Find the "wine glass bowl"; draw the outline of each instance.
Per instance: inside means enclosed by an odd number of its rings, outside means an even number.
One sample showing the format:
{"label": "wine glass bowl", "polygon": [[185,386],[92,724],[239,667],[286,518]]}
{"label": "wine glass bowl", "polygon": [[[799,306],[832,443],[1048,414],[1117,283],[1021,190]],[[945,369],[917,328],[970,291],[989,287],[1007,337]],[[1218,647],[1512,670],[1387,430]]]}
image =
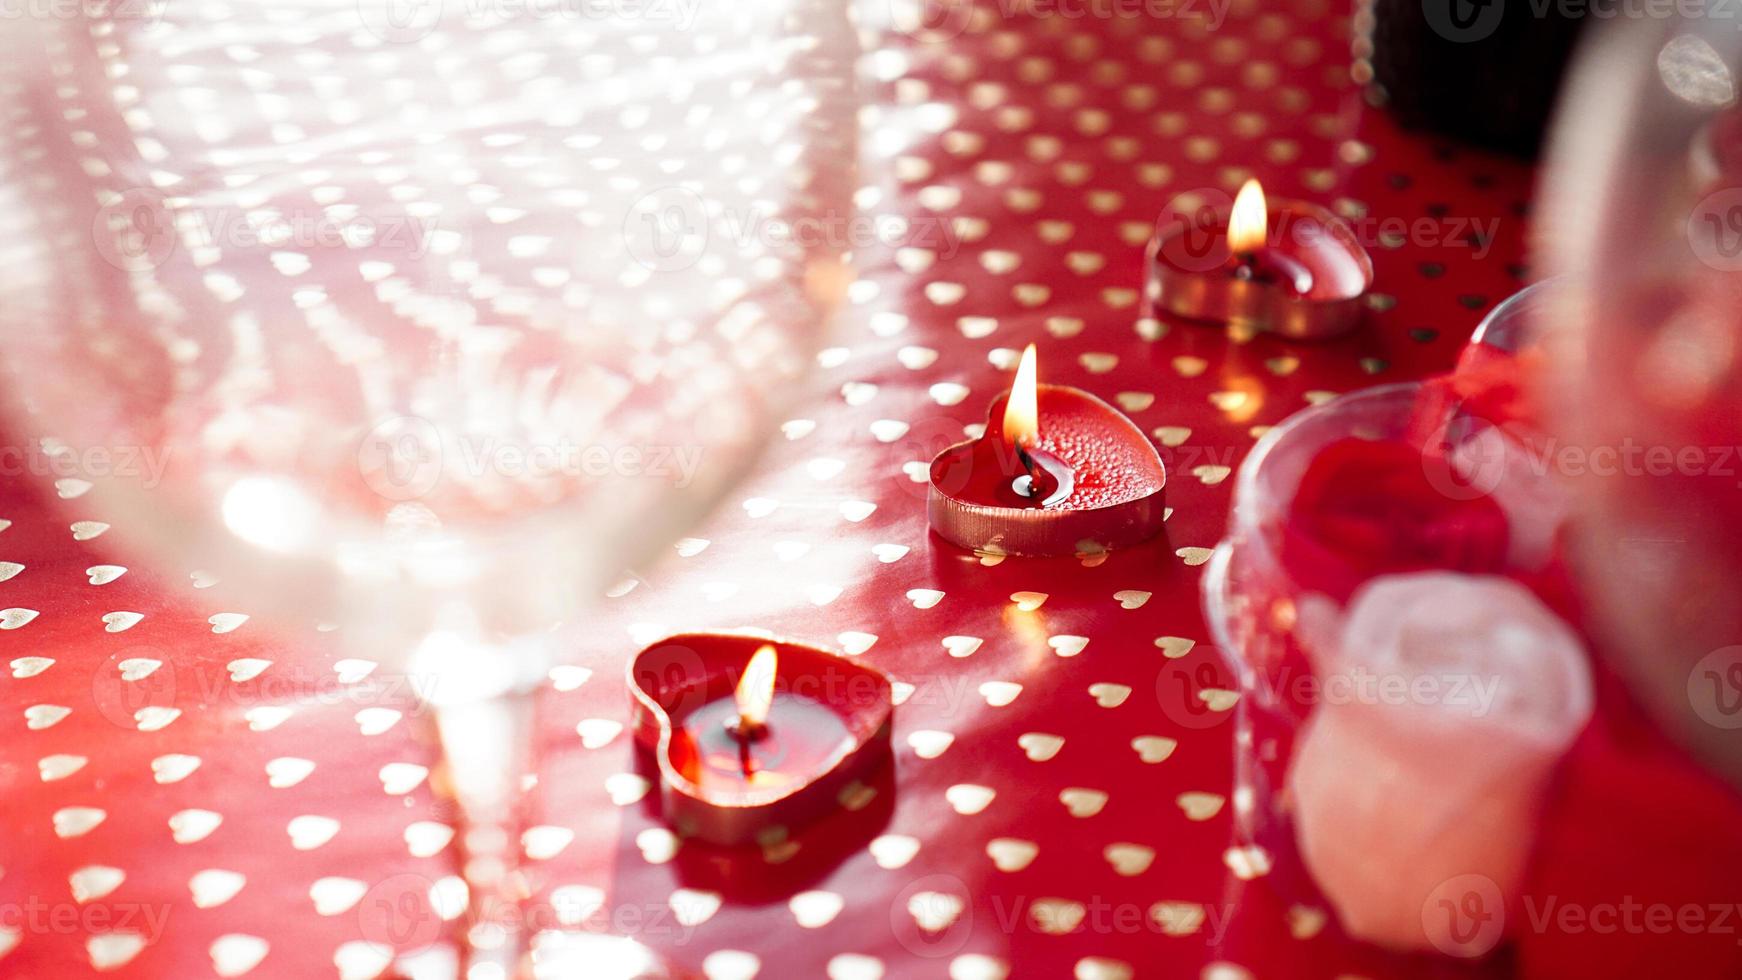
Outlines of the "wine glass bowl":
{"label": "wine glass bowl", "polygon": [[1742,496],[1731,459],[1742,433],[1742,327],[1735,318],[1742,289],[1742,117],[1738,113],[1736,80],[1742,70],[1742,26],[1735,14],[1715,11],[1698,18],[1625,20],[1593,32],[1568,82],[1543,181],[1542,265],[1568,277],[1547,318],[1555,349],[1546,373],[1557,438],[1582,461],[1572,483],[1581,512],[1571,553],[1584,582],[1599,641],[1642,701],[1678,737],[1734,781],[1742,781],[1742,757],[1734,742],[1742,653],[1732,648],[1742,634],[1742,612],[1734,601]]}
{"label": "wine glass bowl", "polygon": [[676,537],[744,476],[796,397],[846,285],[844,236],[827,233],[851,212],[854,38],[842,5],[826,0],[730,5],[557,5],[346,0],[293,6],[197,4],[48,13],[9,24],[0,188],[9,216],[0,240],[12,271],[0,289],[0,359],[19,426],[82,464],[115,528],[105,544],[163,566],[208,570],[261,613],[334,624],[355,649],[399,651],[413,670],[427,670],[448,748],[463,729],[468,752],[447,762],[464,813],[494,850],[496,884],[513,864],[511,822],[534,683],[549,665],[549,629]]}
{"label": "wine glass bowl", "polygon": [[[27,273],[10,284],[7,351],[16,390],[65,443],[150,449],[161,464],[119,485],[151,519],[117,526],[151,553],[197,553],[256,583],[262,600],[293,595],[297,614],[343,621],[356,588],[483,594],[508,624],[569,613],[574,599],[669,537],[741,475],[789,399],[839,291],[840,242],[780,239],[777,226],[811,210],[845,207],[846,178],[816,165],[849,138],[840,77],[850,60],[838,43],[809,51],[777,15],[700,15],[688,31],[591,19],[562,31],[476,31],[438,21],[414,46],[380,41],[361,23],[329,45],[255,40],[246,59],[196,46],[245,25],[176,20],[170,10],[157,23],[43,23],[45,71],[93,79],[105,64],[125,64],[127,83],[45,93],[16,74],[9,175],[21,220],[6,238]],[[341,101],[352,121],[296,84],[312,59],[326,65],[317,90],[364,78],[384,59],[402,70]],[[785,55],[706,86],[705,51],[734,43]],[[256,92],[269,118],[175,115],[176,102],[223,105],[230,84]],[[471,70],[447,81],[412,56],[432,46]],[[661,79],[627,57],[649,46],[674,65],[699,64]],[[827,6],[811,5],[812,30],[829,27]],[[568,98],[528,106],[527,89]],[[517,83],[490,87],[492,70]]]}

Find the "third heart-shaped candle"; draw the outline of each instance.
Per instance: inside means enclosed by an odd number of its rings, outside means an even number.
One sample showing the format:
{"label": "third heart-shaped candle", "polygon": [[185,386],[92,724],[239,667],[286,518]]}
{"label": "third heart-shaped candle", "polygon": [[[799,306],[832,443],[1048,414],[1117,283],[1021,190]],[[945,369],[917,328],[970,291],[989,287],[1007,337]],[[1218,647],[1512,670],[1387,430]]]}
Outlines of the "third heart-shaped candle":
{"label": "third heart-shaped candle", "polygon": [[1342,334],[1359,325],[1365,294],[1375,278],[1371,260],[1352,228],[1330,211],[1302,201],[1266,200],[1257,180],[1248,180],[1229,208],[1198,207],[1193,214],[1171,208],[1159,223],[1147,250],[1148,278],[1145,297],[1151,314],[1225,324],[1239,336],[1267,330],[1292,339],[1322,339]]}
{"label": "third heart-shaped candle", "polygon": [[664,815],[681,834],[723,844],[750,843],[774,828],[791,828],[825,814],[855,781],[863,781],[888,758],[893,701],[892,682],[881,671],[818,648],[749,634],[677,634],[642,650],[630,661],[628,682],[635,704],[637,742],[654,757],[661,778]]}
{"label": "third heart-shaped candle", "polygon": [[1145,541],[1160,531],[1164,518],[1165,467],[1154,445],[1128,418],[1094,395],[1074,387],[1037,384],[1035,348],[1030,344],[1022,358],[1010,393],[992,402],[983,436],[945,449],[931,462],[928,515],[933,531],[954,544],[986,553],[1041,557],[1099,553]]}

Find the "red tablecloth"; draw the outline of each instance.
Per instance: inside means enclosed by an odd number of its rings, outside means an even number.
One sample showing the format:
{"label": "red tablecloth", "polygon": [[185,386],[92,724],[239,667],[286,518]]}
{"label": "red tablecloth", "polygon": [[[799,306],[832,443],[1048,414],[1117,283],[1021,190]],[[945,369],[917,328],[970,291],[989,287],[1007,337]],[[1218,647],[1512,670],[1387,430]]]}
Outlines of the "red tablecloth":
{"label": "red tablecloth", "polygon": [[[1340,7],[1303,0],[1236,4],[1217,30],[1200,16],[1124,16],[1122,5],[1001,4],[945,44],[887,31],[867,58],[865,211],[913,218],[914,237],[867,248],[816,399],[723,512],[570,626],[571,656],[542,698],[541,759],[528,810],[533,922],[575,918],[650,946],[682,970],[714,977],[930,977],[1418,976],[1450,967],[1385,959],[1346,940],[1319,907],[1293,906],[1247,878],[1252,856],[1229,853],[1230,715],[1204,709],[1196,691],[1234,685],[1200,621],[1196,569],[1223,532],[1232,470],[1262,428],[1329,394],[1445,369],[1483,311],[1521,284],[1529,170],[1398,130],[1363,104],[1349,74],[1349,20]],[[104,552],[104,492],[12,467],[0,485],[0,727],[0,974],[77,977],[107,966],[129,976],[364,976],[456,926],[422,910],[458,882],[427,722],[407,685],[306,624],[248,621],[249,600],[182,568],[130,564]],[[622,665],[638,645],[669,631],[747,624],[851,651],[915,687],[896,715],[894,776],[858,812],[729,861],[664,831],[631,746]],[[1081,386],[1117,402],[1165,446],[1173,510],[1164,540],[1098,561],[980,560],[928,535],[919,465],[1007,385],[1015,351],[1040,343],[1043,380]],[[1327,202],[1360,221],[1378,270],[1367,331],[1337,344],[1232,343],[1215,329],[1140,321],[1141,246],[1161,205],[1187,189],[1231,190],[1252,174],[1273,193]]]}

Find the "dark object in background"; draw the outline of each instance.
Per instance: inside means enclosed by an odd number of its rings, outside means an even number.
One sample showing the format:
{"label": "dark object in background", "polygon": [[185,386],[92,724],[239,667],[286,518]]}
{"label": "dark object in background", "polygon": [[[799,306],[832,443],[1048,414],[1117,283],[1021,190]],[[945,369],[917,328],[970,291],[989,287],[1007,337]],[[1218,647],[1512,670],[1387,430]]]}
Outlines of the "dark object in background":
{"label": "dark object in background", "polygon": [[[1369,100],[1392,111],[1403,125],[1432,130],[1488,147],[1534,157],[1539,149],[1561,79],[1582,22],[1559,0],[1357,0],[1354,78],[1366,85]],[[1580,14],[1587,8],[1581,4],[1572,10]]]}

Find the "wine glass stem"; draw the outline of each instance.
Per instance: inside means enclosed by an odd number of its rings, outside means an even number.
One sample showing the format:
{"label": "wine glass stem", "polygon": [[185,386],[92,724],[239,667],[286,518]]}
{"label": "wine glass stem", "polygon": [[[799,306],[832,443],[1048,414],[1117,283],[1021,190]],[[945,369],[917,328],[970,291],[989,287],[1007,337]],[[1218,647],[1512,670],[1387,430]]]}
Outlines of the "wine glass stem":
{"label": "wine glass stem", "polygon": [[525,898],[525,882],[520,873],[520,816],[518,804],[523,777],[531,771],[534,697],[531,690],[471,701],[436,705],[435,713],[451,787],[459,809],[459,853],[468,890],[468,906],[462,943],[462,979],[467,980],[513,980],[521,975],[526,943],[519,903]]}

